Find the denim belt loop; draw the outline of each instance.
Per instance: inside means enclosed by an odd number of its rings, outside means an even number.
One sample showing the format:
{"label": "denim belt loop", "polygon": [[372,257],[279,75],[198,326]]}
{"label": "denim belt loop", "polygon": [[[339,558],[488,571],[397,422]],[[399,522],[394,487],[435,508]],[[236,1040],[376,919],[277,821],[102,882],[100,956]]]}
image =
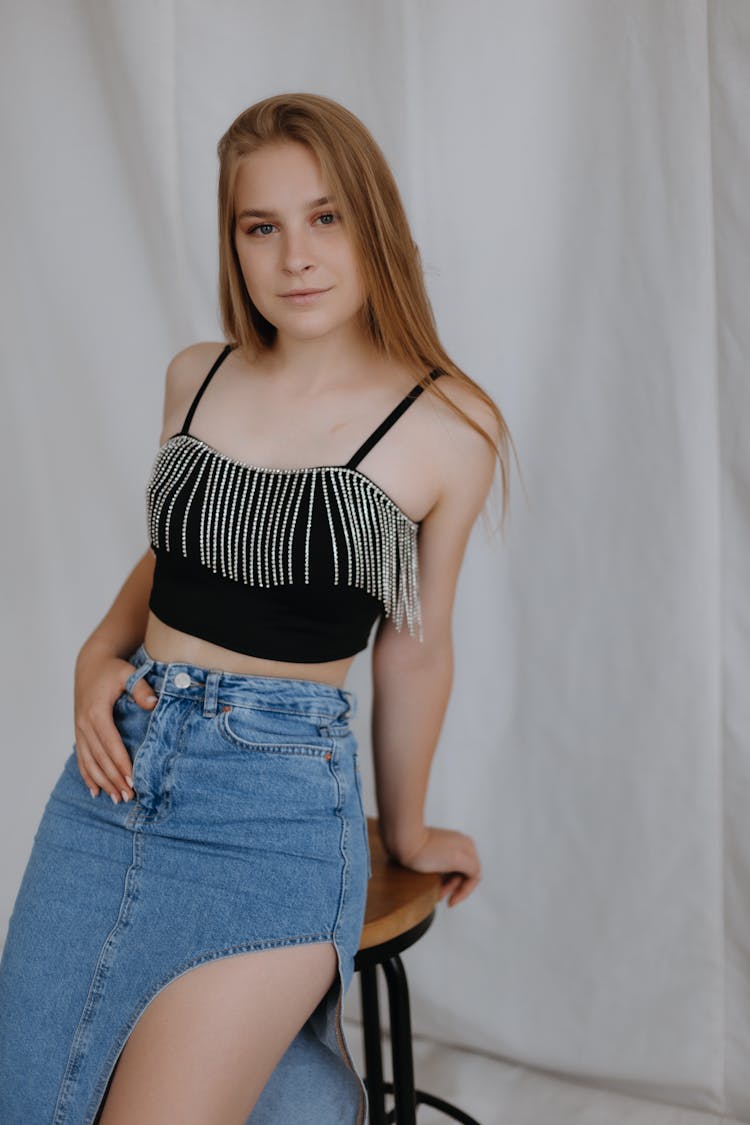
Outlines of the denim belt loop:
{"label": "denim belt loop", "polygon": [[153,659],[147,657],[143,663],[135,669],[128,678],[125,684],[125,691],[132,695],[132,689],[141,678],[148,673],[155,663]]}
{"label": "denim belt loop", "polygon": [[204,717],[213,717],[217,712],[218,689],[220,680],[222,673],[215,671],[209,671],[206,681],[203,712]]}
{"label": "denim belt loop", "polygon": [[349,718],[353,718],[357,713],[357,698],[355,694],[348,689],[340,688],[341,693],[345,698],[348,705],[348,709],[344,717]]}

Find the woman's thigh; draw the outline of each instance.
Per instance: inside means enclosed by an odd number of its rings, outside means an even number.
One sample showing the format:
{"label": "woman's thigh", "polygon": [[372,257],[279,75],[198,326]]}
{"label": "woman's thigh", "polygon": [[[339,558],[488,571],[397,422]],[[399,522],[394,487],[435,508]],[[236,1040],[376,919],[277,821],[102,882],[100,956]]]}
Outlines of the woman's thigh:
{"label": "woman's thigh", "polygon": [[200,965],[176,978],[149,1003],[134,1027],[118,1059],[99,1120],[100,1125],[176,1125],[243,1125],[280,1057],[336,979],[337,959],[333,943],[320,942],[234,955]]}

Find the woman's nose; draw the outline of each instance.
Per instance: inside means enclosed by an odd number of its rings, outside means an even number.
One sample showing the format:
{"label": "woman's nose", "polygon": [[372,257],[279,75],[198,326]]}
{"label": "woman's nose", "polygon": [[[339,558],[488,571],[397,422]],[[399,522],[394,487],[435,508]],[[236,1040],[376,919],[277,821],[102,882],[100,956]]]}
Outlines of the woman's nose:
{"label": "woman's nose", "polygon": [[297,272],[313,264],[314,260],[308,232],[301,230],[291,230],[287,229],[284,235],[282,243],[282,253],[283,265],[287,270]]}

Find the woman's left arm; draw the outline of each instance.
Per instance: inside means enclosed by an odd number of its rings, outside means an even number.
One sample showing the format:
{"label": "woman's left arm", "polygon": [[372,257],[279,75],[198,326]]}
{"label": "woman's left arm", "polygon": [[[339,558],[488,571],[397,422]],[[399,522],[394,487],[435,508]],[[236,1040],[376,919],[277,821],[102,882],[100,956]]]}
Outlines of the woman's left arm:
{"label": "woman's left arm", "polygon": [[[386,850],[400,863],[415,870],[449,872],[454,876],[445,884],[441,898],[452,892],[448,906],[465,899],[480,879],[480,865],[473,839],[461,832],[424,825],[424,809],[430,770],[450,695],[453,677],[452,613],[458,577],[472,527],[485,503],[497,464],[487,441],[463,422],[454,439],[442,446],[439,465],[441,480],[439,497],[419,528],[419,575],[423,641],[409,635],[405,624],[399,632],[388,617],[381,621],[375,638],[372,663],[373,685],[372,728],[373,758],[380,831]],[[459,404],[497,439],[495,417],[475,399],[468,401]]]}

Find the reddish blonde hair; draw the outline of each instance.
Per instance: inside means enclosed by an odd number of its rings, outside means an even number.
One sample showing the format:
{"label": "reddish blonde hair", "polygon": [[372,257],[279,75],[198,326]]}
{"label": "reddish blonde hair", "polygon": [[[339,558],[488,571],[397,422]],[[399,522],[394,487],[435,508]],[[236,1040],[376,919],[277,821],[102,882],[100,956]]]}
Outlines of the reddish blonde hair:
{"label": "reddish blonde hair", "polygon": [[[360,120],[340,104],[320,95],[297,93],[271,96],[249,107],[235,119],[218,143],[219,304],[225,337],[252,354],[272,347],[277,331],[254,306],[246,289],[235,246],[235,184],[240,161],[265,145],[287,141],[302,143],[314,153],[356,250],[367,298],[361,312],[363,329],[379,352],[423,374],[415,380],[440,399],[490,443],[501,467],[503,520],[508,506],[508,445],[514,445],[502,413],[490,395],[451,360],[441,344],[425,285],[419,250],[414,241],[395,180],[380,147]],[[499,442],[451,400],[428,375],[436,367],[470,387],[496,417],[499,434]]]}

